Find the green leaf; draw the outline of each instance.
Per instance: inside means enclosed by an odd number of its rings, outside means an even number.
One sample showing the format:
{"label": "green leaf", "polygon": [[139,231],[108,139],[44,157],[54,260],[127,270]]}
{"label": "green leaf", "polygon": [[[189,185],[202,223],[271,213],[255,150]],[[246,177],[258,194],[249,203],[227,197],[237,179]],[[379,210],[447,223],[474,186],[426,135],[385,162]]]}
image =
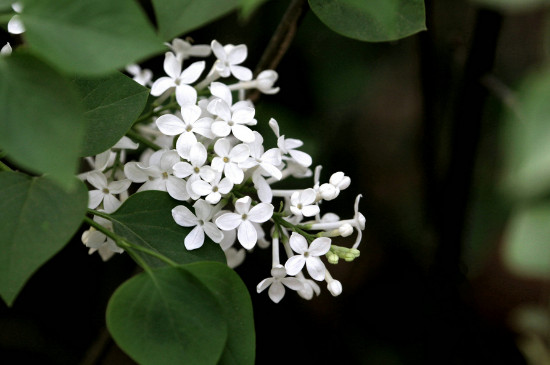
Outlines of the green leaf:
{"label": "green leaf", "polygon": [[62,189],[52,181],[44,177],[38,177],[32,178],[21,173],[11,172],[0,172],[0,210],[2,218],[0,224],[0,294],[7,304],[11,305],[19,292],[32,274],[62,248],[76,231],[81,223],[86,211],[88,196],[87,190],[82,182],[76,181],[76,188],[69,192]]}
{"label": "green leaf", "polygon": [[118,288],[109,301],[106,317],[108,329],[116,342],[128,355],[141,364],[162,365],[182,364],[191,365],[217,364],[225,345],[228,328],[222,316],[222,310],[217,301],[206,287],[193,275],[183,268],[166,267],[138,275],[126,282]]}
{"label": "green leaf", "polygon": [[96,75],[108,73],[164,50],[164,47],[141,9],[134,0],[26,0],[21,17],[26,29],[24,34],[30,49],[52,63],[67,72],[89,75]]}
{"label": "green leaf", "polygon": [[538,204],[520,208],[513,215],[508,225],[505,236],[504,253],[503,257],[506,265],[514,272],[521,276],[534,277],[546,279],[550,278],[550,202],[546,201]]}
{"label": "green leaf", "polygon": [[550,4],[550,0],[472,0],[477,4],[492,8],[503,10],[522,11],[532,10],[538,6],[542,6]]}
{"label": "green leaf", "polygon": [[24,53],[14,52],[10,57],[0,57],[0,107],[2,114],[0,121],[0,148],[7,152],[10,159],[22,167],[38,173],[48,173],[59,182],[67,184],[74,182],[73,178],[76,172],[78,159],[83,137],[84,121],[83,111],[77,94],[73,89],[72,85],[53,69],[35,57]]}
{"label": "green leaf", "polygon": [[226,322],[228,326],[228,338],[221,358],[218,364],[223,365],[253,365],[255,356],[255,335],[252,305],[248,290],[236,272],[228,267],[224,264],[209,262],[201,262],[183,266],[201,281],[211,292],[218,301],[222,310],[222,317]]}
{"label": "green leaf", "polygon": [[308,0],[313,11],[322,22],[335,32],[348,37],[363,41],[376,42],[395,40],[409,36],[425,29],[425,12],[423,0],[386,0],[382,1],[372,0]]}
{"label": "green leaf", "polygon": [[267,0],[240,0],[240,8],[241,6],[240,12],[241,16],[246,19],[259,7]]}
{"label": "green leaf", "polygon": [[155,12],[160,35],[163,39],[168,40],[198,28],[232,11],[238,7],[239,0],[152,0]]}
{"label": "green leaf", "polygon": [[[185,203],[174,200],[166,192],[156,191],[144,191],[133,195],[111,216],[115,233],[125,238],[131,243],[145,247],[161,254],[180,264],[184,264],[199,261],[217,261],[225,263],[225,256],[219,245],[206,238],[204,245],[199,249],[188,251],[184,245],[184,239],[192,228],[182,227],[176,224],[170,211],[176,206],[182,204],[189,206]],[[163,266],[165,263],[146,254],[139,253],[148,264],[153,267]]]}
{"label": "green leaf", "polygon": [[502,141],[504,164],[504,172],[503,189],[512,197],[518,199],[528,199],[543,195],[550,190],[550,139],[550,124],[547,119],[550,114],[550,104],[547,97],[550,93],[550,66],[533,73],[525,79],[518,91],[517,98],[517,109],[508,109],[505,122]]}
{"label": "green leaf", "polygon": [[75,80],[75,84],[82,98],[85,107],[86,129],[84,143],[81,154],[83,156],[90,156],[98,154],[113,146],[129,130],[133,123],[139,116],[147,101],[149,90],[121,73],[116,73],[105,78],[88,79],[80,78]]}

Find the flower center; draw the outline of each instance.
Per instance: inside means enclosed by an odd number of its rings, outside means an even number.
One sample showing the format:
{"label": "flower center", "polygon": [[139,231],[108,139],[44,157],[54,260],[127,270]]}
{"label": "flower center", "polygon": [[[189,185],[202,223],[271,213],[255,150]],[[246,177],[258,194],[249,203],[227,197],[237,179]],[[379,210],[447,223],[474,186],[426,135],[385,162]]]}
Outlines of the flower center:
{"label": "flower center", "polygon": [[300,202],[297,206],[297,208],[301,210],[303,207],[301,203]]}
{"label": "flower center", "polygon": [[224,157],[223,160],[224,163],[228,163],[229,162],[229,158],[228,157]]}
{"label": "flower center", "polygon": [[242,220],[246,220],[247,218],[247,214],[242,214]]}
{"label": "flower center", "polygon": [[199,167],[195,167],[194,170],[194,172],[198,174],[200,172],[200,168]]}
{"label": "flower center", "polygon": [[192,130],[192,126],[190,125],[189,125],[186,127],[186,131],[189,132],[193,131]]}
{"label": "flower center", "polygon": [[305,258],[308,258],[309,256],[309,252],[307,251],[305,252],[303,253],[305,254],[303,254]]}
{"label": "flower center", "polygon": [[229,121],[228,124],[229,126],[233,126],[234,124],[234,122],[233,121]]}
{"label": "flower center", "polygon": [[165,179],[167,179],[169,175],[168,174],[167,172],[163,172],[162,174],[162,178]]}
{"label": "flower center", "polygon": [[110,193],[108,188],[103,188],[102,191],[104,194],[109,194]]}
{"label": "flower center", "polygon": [[180,85],[181,81],[181,79],[180,78],[176,78],[175,81],[175,83],[178,87]]}
{"label": "flower center", "polygon": [[212,189],[213,192],[218,192],[218,187],[216,186],[215,185]]}

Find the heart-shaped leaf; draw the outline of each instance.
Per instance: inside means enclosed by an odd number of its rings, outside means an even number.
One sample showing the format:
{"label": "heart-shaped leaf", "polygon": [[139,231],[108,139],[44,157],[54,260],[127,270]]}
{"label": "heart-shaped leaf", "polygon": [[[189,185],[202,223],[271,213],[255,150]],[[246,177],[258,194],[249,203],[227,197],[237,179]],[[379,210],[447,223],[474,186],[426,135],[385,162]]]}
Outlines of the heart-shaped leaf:
{"label": "heart-shaped leaf", "polygon": [[382,1],[370,0],[308,0],[312,10],[322,22],[335,32],[348,37],[363,41],[378,42],[394,40],[406,37],[425,29],[425,12],[423,0],[386,0]]}
{"label": "heart-shaped leaf", "polygon": [[0,107],[2,114],[0,121],[0,147],[8,154],[9,158],[20,166],[38,173],[48,173],[56,180],[66,185],[73,180],[83,137],[84,121],[83,110],[80,106],[80,100],[72,85],[52,68],[33,56],[18,51],[7,57],[0,57]]}
{"label": "heart-shaped leaf", "polygon": [[[219,245],[214,243],[207,237],[203,246],[199,249],[188,251],[184,245],[184,239],[192,228],[182,227],[176,224],[172,216],[171,211],[174,207],[182,203],[171,198],[166,192],[156,191],[144,191],[133,195],[111,216],[115,233],[125,238],[134,244],[139,245],[159,253],[180,264],[184,264],[199,261],[217,261],[225,263],[225,256]],[[162,261],[144,253],[138,253],[152,268],[165,265]]]}
{"label": "heart-shaped leaf", "polygon": [[222,1],[216,0],[152,0],[159,29],[159,33],[163,39],[168,40],[181,35],[204,25],[228,13],[237,8],[240,0],[226,0]]}
{"label": "heart-shaped leaf", "polygon": [[88,75],[95,75],[109,73],[165,49],[142,10],[134,0],[25,0],[23,10],[20,15],[26,30],[24,34],[30,49],[67,72]]}
{"label": "heart-shaped leaf", "polygon": [[222,310],[216,299],[204,285],[193,275],[183,268],[165,267],[138,275],[121,285],[110,299],[107,310],[107,326],[115,341],[128,355],[141,364],[162,365],[182,364],[193,365],[217,364],[224,348],[228,332],[228,328],[222,315]]}
{"label": "heart-shaped leaf", "polygon": [[69,192],[62,189],[52,181],[44,177],[37,177],[33,178],[23,174],[14,172],[0,172],[0,210],[2,218],[0,220],[0,279],[0,294],[7,304],[11,305],[24,284],[35,271],[63,247],[79,227],[86,212],[88,197],[87,189],[82,182],[76,181],[75,188]]}
{"label": "heart-shaped leaf", "polygon": [[121,73],[116,73],[107,77],[91,79],[78,78],[74,82],[82,98],[85,109],[86,129],[81,156],[90,156],[98,154],[113,146],[128,130],[140,114],[146,104],[150,89],[145,88]]}
{"label": "heart-shaped leaf", "polygon": [[210,291],[218,301],[222,310],[222,315],[228,326],[228,338],[222,355],[218,364],[223,365],[253,365],[255,357],[255,335],[252,305],[249,293],[245,285],[235,271],[223,264],[211,262],[201,262],[185,265],[185,269],[197,277]]}

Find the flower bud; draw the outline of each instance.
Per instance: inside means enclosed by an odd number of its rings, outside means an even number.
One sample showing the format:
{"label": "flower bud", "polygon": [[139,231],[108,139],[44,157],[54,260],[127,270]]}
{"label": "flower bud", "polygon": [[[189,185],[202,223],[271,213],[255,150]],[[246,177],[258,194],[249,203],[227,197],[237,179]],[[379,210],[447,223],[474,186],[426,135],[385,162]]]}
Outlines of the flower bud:
{"label": "flower bud", "polygon": [[257,84],[257,89],[266,94],[274,94],[278,92],[280,88],[273,88],[273,84],[275,83],[278,78],[277,72],[270,70],[264,70],[258,75],[256,80]]}
{"label": "flower bud", "polygon": [[350,185],[351,181],[350,177],[345,176],[343,172],[337,172],[333,174],[329,180],[329,183],[333,185],[340,190],[344,190],[345,189]]}
{"label": "flower bud", "polygon": [[339,194],[339,189],[337,188],[333,185],[328,183],[323,183],[319,188],[319,193],[323,199],[328,201],[331,200],[335,199]]}
{"label": "flower bud", "polygon": [[328,283],[327,288],[329,291],[333,296],[337,296],[341,294],[342,292],[342,284],[337,280],[332,280]]}
{"label": "flower bud", "polygon": [[338,229],[341,236],[344,237],[350,236],[353,232],[353,227],[348,223],[346,223],[339,227],[339,229]]}

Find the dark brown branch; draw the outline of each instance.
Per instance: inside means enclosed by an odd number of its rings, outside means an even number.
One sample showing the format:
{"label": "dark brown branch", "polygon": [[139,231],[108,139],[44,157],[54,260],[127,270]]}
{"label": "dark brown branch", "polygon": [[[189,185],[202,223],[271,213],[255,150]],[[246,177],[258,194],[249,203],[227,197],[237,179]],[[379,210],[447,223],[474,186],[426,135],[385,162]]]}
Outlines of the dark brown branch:
{"label": "dark brown branch", "polygon": [[[284,14],[267,47],[262,55],[258,64],[254,72],[254,76],[257,76],[261,71],[269,69],[276,69],[289,47],[294,38],[299,25],[309,7],[307,0],[292,0],[289,6]],[[255,90],[247,97],[254,102],[258,99],[260,92]]]}

